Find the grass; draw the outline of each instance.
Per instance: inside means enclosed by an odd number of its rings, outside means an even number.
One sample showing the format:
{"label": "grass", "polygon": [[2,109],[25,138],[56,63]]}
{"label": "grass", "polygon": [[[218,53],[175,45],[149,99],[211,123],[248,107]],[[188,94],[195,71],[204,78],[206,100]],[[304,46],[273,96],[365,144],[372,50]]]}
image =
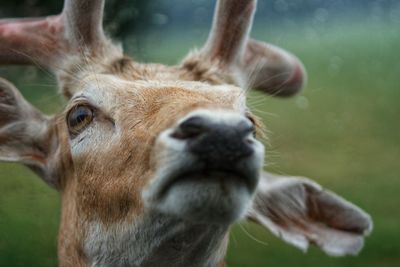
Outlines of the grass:
{"label": "grass", "polygon": [[[400,262],[400,227],[400,214],[398,210],[400,181],[398,160],[400,156],[399,136],[400,96],[400,37],[396,28],[385,24],[357,25],[345,26],[338,24],[324,31],[317,28],[300,31],[287,31],[283,34],[259,27],[254,31],[257,38],[265,40],[270,36],[269,40],[292,51],[302,59],[309,73],[308,87],[298,96],[291,99],[276,99],[253,91],[249,97],[249,103],[255,112],[263,118],[270,132],[271,145],[267,146],[268,169],[283,174],[308,176],[362,207],[373,216],[375,227],[373,234],[366,241],[365,248],[358,257],[331,258],[314,248],[305,254],[279,240],[257,225],[245,223],[242,227],[236,226],[232,234],[227,260],[229,267],[293,266],[390,267],[398,266]],[[0,164],[0,266],[56,266],[56,248],[59,211],[59,196],[26,169],[12,164]],[[190,46],[201,43],[199,39],[180,33],[167,37],[160,35],[148,35],[140,52],[141,58],[149,61],[158,60],[169,63],[184,55]],[[25,79],[11,79],[21,88],[28,99],[45,111],[54,111],[60,103],[46,86],[35,84],[29,76]],[[0,69],[0,75],[16,75]],[[50,83],[46,77],[41,83]]]}

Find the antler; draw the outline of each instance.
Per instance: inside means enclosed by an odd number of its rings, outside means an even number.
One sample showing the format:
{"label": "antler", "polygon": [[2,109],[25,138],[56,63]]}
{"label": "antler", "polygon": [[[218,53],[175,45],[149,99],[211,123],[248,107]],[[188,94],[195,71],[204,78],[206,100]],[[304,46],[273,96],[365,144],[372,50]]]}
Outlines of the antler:
{"label": "antler", "polygon": [[103,30],[102,24],[103,18],[104,0],[87,0],[83,1],[75,0],[66,0],[64,6],[62,14],[66,28],[65,29],[66,35],[71,44],[75,49],[83,46],[87,46],[94,48],[96,45],[104,43],[106,39]]}
{"label": "antler", "polygon": [[107,40],[104,34],[102,26],[104,0],[88,0],[84,1],[72,0],[66,0],[64,6],[62,13],[60,15],[41,18],[5,19],[0,20],[0,64],[25,64],[38,63],[47,67],[54,68],[59,66],[57,65],[62,57],[90,51],[90,53],[94,55],[102,52]]}
{"label": "antler", "polygon": [[5,19],[0,20],[0,64],[21,64],[38,63],[45,66],[53,67],[54,59],[59,57],[76,53],[86,47],[94,48],[105,41],[102,24],[104,0],[90,0],[86,1],[66,0],[64,4],[64,9],[60,15],[41,18]]}
{"label": "antler", "polygon": [[[121,49],[113,44],[105,37],[102,26],[104,0],[88,0],[84,1],[72,0],[66,0],[63,10],[60,15],[34,19],[11,19],[0,20],[0,64],[27,64],[36,63],[50,68],[56,73],[59,79],[61,88],[65,95],[70,96],[74,87],[70,78],[73,75],[77,76],[77,65],[80,72],[88,61],[98,67],[105,66],[122,55]],[[213,25],[208,40],[200,53],[202,58],[218,63],[222,71],[230,74],[235,83],[242,87],[253,87],[275,95],[285,96],[294,94],[303,86],[306,75],[303,67],[299,60],[288,52],[268,44],[249,39],[249,34],[257,0],[219,0],[216,8]]]}
{"label": "antler", "polygon": [[256,1],[236,0],[219,0],[216,7],[212,27],[207,41],[203,49],[204,53],[213,59],[218,59],[223,64],[228,64],[228,65],[241,60],[245,46],[248,40],[248,37],[254,15]]}
{"label": "antler", "polygon": [[51,59],[67,48],[62,45],[61,38],[63,31],[62,17],[60,15],[43,18],[13,19],[4,19],[0,20],[0,64],[27,64],[38,63],[42,65],[51,65],[54,61]]}
{"label": "antler", "polygon": [[79,72],[85,69],[86,63],[90,62],[93,68],[94,62],[99,66],[123,55],[120,48],[114,45],[105,37],[102,25],[104,0],[87,0],[83,1],[75,0],[65,0],[64,7],[60,15],[41,18],[17,19],[6,19],[0,20],[0,64],[38,64],[49,68],[55,72],[58,77],[61,89],[67,97],[73,94],[73,82],[79,76]]}
{"label": "antler", "polygon": [[256,0],[219,0],[215,12],[213,25],[207,41],[201,52],[205,57],[211,60],[217,60],[222,68],[230,72],[235,76],[239,71],[240,77],[236,77],[237,83],[243,87],[253,87],[275,95],[284,96],[292,95],[300,90],[304,83],[306,76],[303,65],[295,56],[277,47],[264,43],[249,39],[249,33],[251,28],[256,6]]}

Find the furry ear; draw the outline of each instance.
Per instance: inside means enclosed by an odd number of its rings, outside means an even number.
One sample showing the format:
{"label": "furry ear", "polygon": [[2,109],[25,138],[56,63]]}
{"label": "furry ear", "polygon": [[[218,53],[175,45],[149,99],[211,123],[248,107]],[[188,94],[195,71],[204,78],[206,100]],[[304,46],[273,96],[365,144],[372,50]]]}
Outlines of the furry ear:
{"label": "furry ear", "polygon": [[265,92],[274,96],[288,97],[296,94],[303,88],[306,82],[307,76],[304,66],[299,59],[290,53],[276,46],[262,42],[250,39],[247,44],[244,55],[239,64],[239,68],[241,72],[246,86],[252,88]]}
{"label": "furry ear", "polygon": [[314,182],[305,178],[297,177],[281,177],[263,172],[255,198],[252,205],[247,214],[247,218],[256,222],[267,228],[274,234],[290,244],[295,246],[304,251],[308,248],[309,244],[314,244],[320,248],[329,255],[334,256],[355,255],[362,249],[364,241],[364,237],[370,233],[372,229],[372,221],[369,215],[359,208],[351,203],[331,192],[325,190],[320,186]]}
{"label": "furry ear", "polygon": [[55,170],[53,165],[52,152],[58,147],[54,131],[50,128],[51,120],[44,115],[29,104],[12,84],[5,80],[0,78],[0,161],[17,162],[21,163],[29,167],[46,181],[49,185],[56,186],[56,182],[54,178]]}

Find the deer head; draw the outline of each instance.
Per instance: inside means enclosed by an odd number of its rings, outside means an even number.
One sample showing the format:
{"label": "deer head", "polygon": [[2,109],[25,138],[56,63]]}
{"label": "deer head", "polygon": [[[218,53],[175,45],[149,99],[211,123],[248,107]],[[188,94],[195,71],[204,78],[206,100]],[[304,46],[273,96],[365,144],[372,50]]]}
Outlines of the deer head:
{"label": "deer head", "polygon": [[289,96],[299,91],[305,81],[305,72],[299,60],[287,52],[271,45],[252,40],[248,37],[257,1],[241,0],[218,0],[211,33],[203,48],[192,52],[177,66],[138,63],[124,54],[121,48],[106,37],[102,28],[103,0],[78,1],[66,0],[62,13],[57,16],[36,19],[0,20],[0,62],[4,64],[40,64],[52,70],[57,77],[60,90],[68,100],[64,111],[54,116],[45,116],[27,102],[12,84],[0,79],[0,160],[22,163],[30,168],[62,195],[62,212],[59,236],[59,262],[63,266],[223,266],[230,226],[240,219],[247,218],[262,224],[284,240],[304,250],[312,242],[331,255],[357,254],[363,244],[363,238],[372,228],[370,217],[357,207],[305,178],[280,177],[262,172],[264,149],[255,134],[261,130],[261,124],[246,106],[245,88],[255,88],[276,96]]}

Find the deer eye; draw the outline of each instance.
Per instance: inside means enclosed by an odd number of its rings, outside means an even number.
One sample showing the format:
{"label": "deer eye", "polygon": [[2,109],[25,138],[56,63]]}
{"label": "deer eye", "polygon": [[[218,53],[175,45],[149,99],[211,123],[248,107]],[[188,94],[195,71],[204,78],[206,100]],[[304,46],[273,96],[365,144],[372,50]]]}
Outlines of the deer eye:
{"label": "deer eye", "polygon": [[68,113],[67,120],[68,127],[71,134],[72,135],[76,135],[80,133],[83,130],[92,122],[93,118],[93,111],[90,107],[82,105],[74,108]]}

